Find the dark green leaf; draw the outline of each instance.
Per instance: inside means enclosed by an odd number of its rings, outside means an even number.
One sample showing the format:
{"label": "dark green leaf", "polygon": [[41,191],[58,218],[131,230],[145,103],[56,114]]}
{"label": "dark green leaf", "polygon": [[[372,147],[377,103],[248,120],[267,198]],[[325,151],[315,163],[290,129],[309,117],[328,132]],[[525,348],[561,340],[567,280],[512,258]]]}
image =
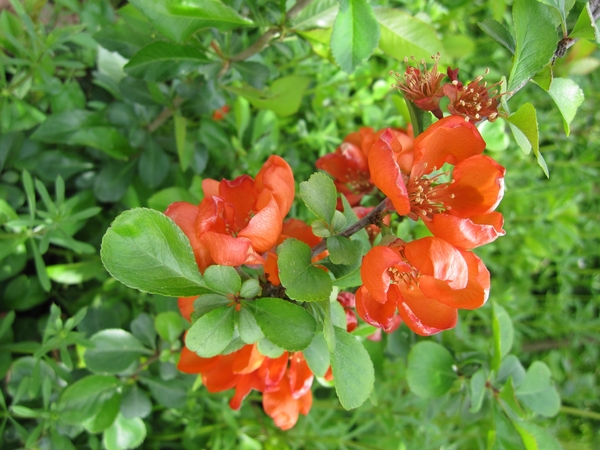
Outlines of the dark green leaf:
{"label": "dark green leaf", "polygon": [[370,4],[365,0],[341,0],[339,10],[335,20],[331,37],[331,48],[333,56],[340,67],[348,73],[352,73],[361,62],[372,54],[379,41],[379,26]]}
{"label": "dark green leaf", "polygon": [[331,224],[336,209],[337,197],[337,192],[332,179],[323,173],[313,173],[308,181],[300,183],[300,193],[304,202],[311,212],[312,212],[319,218],[328,224]]}
{"label": "dark green leaf", "polygon": [[124,212],[118,216],[107,231],[102,242],[101,255],[103,263],[111,275],[126,285],[143,291],[169,296],[182,297],[198,295],[204,291],[204,283],[199,271],[188,239],[173,221],[157,211],[139,208]]}
{"label": "dark green leaf", "polygon": [[426,398],[433,398],[438,397],[446,393],[457,378],[456,374],[453,369],[454,359],[449,351],[441,345],[431,341],[423,341],[416,344],[410,351],[408,359],[407,376],[408,385],[412,392],[421,397]]}
{"label": "dark green leaf", "polygon": [[153,353],[144,347],[135,336],[124,330],[120,329],[107,329],[99,332],[92,336],[91,340],[96,347],[87,349],[84,358],[87,366],[92,372],[114,374],[122,371],[126,369],[142,355],[147,355]]}
{"label": "dark green leaf", "polygon": [[131,323],[131,330],[134,336],[140,340],[145,346],[150,348],[155,349],[156,345],[156,335],[153,318],[148,314],[142,311]]}
{"label": "dark green leaf", "polygon": [[166,153],[159,147],[153,139],[149,139],[140,158],[138,166],[138,173],[144,184],[150,188],[156,188],[162,184],[168,174],[170,164],[170,160]]}
{"label": "dark green leaf", "polygon": [[95,416],[99,412],[102,407],[104,402],[112,398],[119,384],[118,380],[113,376],[90,375],[75,382],[66,387],[62,393],[58,401],[58,407],[59,417],[62,422],[73,425],[79,424]]}
{"label": "dark green leaf", "polygon": [[286,240],[279,248],[279,253],[278,266],[280,271],[279,275],[282,285],[286,287],[286,293],[290,298],[300,301],[316,301],[328,298],[332,289],[332,283],[330,278],[326,272],[319,268],[313,266],[311,262],[310,247],[302,242],[291,238]]}
{"label": "dark green leaf", "polygon": [[11,310],[24,311],[32,308],[46,301],[46,295],[40,283],[36,277],[30,277],[22,274],[14,278],[7,284],[3,295],[0,299],[0,304],[3,310]]}
{"label": "dark green leaf", "polygon": [[232,340],[234,331],[234,308],[226,306],[214,310],[204,315],[197,320],[188,331],[185,340],[186,346],[192,351],[203,357],[207,358],[215,356],[223,351]]}
{"label": "dark green leaf", "polygon": [[327,239],[327,248],[329,252],[329,257],[332,263],[336,264],[351,265],[356,262],[360,255],[360,243],[356,241],[353,241],[348,238],[340,236],[332,236]]}
{"label": "dark green leaf", "polygon": [[331,365],[335,383],[336,392],[342,406],[346,409],[351,409],[356,408],[363,404],[370,395],[374,385],[374,368],[368,353],[360,342],[352,335],[348,333],[343,329],[335,327],[335,339],[336,341],[335,350],[331,355]]}
{"label": "dark green leaf", "polygon": [[262,331],[267,338],[278,346],[289,351],[299,351],[305,349],[310,344],[313,339],[316,327],[316,321],[308,311],[300,306],[281,299],[273,298],[261,298],[251,304],[255,311],[255,318]]}
{"label": "dark green leaf", "polygon": [[188,395],[186,386],[180,383],[169,381],[165,381],[159,378],[141,378],[141,382],[148,387],[152,395],[159,404],[168,408],[183,408],[185,405],[187,395]]}
{"label": "dark green leaf", "polygon": [[511,54],[514,54],[516,50],[516,44],[514,38],[506,28],[506,27],[497,21],[491,18],[487,18],[481,22],[478,22],[479,27],[487,34],[491,37],[497,42],[511,52]]}

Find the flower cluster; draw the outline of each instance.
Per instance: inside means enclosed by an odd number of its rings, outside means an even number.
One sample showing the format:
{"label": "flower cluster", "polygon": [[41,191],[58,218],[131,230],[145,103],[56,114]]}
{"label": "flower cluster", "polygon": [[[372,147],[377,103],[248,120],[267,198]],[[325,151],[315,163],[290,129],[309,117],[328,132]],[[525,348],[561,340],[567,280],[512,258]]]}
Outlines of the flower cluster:
{"label": "flower cluster", "polygon": [[431,57],[435,61],[431,69],[428,68],[425,60],[421,60],[417,67],[408,66],[408,58],[405,58],[406,69],[404,74],[392,71],[389,74],[397,78],[397,83],[391,86],[400,90],[408,100],[412,102],[419,108],[425,111],[429,111],[440,120],[443,116],[440,106],[441,99],[445,96],[449,99],[448,111],[453,115],[461,116],[467,121],[477,122],[486,119],[493,122],[498,116],[498,91],[494,90],[501,82],[495,83],[488,87],[486,82],[482,82],[484,76],[479,76],[471,82],[465,85],[458,80],[458,69],[447,68],[447,75],[451,83],[441,84],[446,74],[438,72],[438,65],[440,57],[439,53]]}

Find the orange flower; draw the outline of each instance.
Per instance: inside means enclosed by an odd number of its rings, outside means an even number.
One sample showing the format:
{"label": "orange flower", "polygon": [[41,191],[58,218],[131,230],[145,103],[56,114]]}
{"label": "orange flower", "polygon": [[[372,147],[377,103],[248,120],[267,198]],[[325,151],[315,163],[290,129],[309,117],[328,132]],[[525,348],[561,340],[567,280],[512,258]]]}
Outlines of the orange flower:
{"label": "orange flower", "polygon": [[356,293],[356,305],[359,316],[372,325],[388,330],[394,325],[394,316],[397,309],[404,323],[416,333],[422,335],[429,335],[454,327],[457,319],[457,309],[474,309],[483,305],[487,299],[489,291],[489,273],[479,258],[472,253],[459,249],[436,237],[427,237],[407,243],[397,239],[387,246],[378,246],[371,249],[364,258],[361,270],[363,285]]}
{"label": "orange flower", "polygon": [[278,156],[271,156],[267,161],[254,180],[248,175],[243,175],[231,181],[223,179],[220,183],[215,180],[207,179],[203,181],[204,200],[197,206],[182,202],[172,203],[164,214],[173,219],[190,240],[201,273],[211,264],[234,266],[245,264],[262,264],[264,260],[260,254],[270,249],[274,246],[281,231],[283,218],[287,215],[294,198],[295,189],[292,171],[288,164]]}
{"label": "orange flower", "polygon": [[[334,178],[334,182],[338,191],[346,196],[349,203],[353,206],[358,204],[364,195],[370,193],[374,187],[371,177],[368,159],[369,152],[374,142],[378,140],[384,129],[376,132],[371,128],[362,127],[358,132],[350,133],[335,151],[318,159],[315,167],[328,173]],[[412,131],[391,130],[402,144],[403,152],[397,156],[404,166],[410,167],[412,160]]]}
{"label": "orange flower", "polygon": [[[481,83],[483,76],[478,76],[476,79],[465,86],[458,80],[458,69],[452,70],[448,69],[448,74],[452,81],[443,86],[443,93],[451,100],[448,106],[448,110],[451,114],[462,116],[468,121],[477,122],[487,118],[491,123],[498,118],[498,91],[493,91],[501,82],[495,83],[488,87],[487,82]],[[490,73],[487,69],[485,74]]]}
{"label": "orange flower", "polygon": [[[369,157],[369,166],[380,168],[371,175],[375,185],[388,196],[398,214],[407,215],[416,221],[420,217],[433,234],[460,248],[472,248],[488,243],[505,234],[501,214],[494,211],[503,196],[505,169],[489,157],[481,155],[485,147],[485,143],[475,126],[458,116],[449,116],[432,125],[414,140],[414,158],[410,172],[403,171],[396,161],[395,155],[399,150],[400,145],[393,133],[386,131],[372,147]],[[445,164],[454,165],[453,172],[438,172]]]}

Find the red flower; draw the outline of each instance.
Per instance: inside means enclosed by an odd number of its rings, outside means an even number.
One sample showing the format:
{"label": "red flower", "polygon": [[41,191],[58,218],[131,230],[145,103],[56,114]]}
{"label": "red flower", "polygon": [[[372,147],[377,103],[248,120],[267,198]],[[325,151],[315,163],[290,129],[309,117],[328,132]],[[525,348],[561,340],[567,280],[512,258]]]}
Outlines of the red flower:
{"label": "red flower", "polygon": [[[349,134],[335,151],[318,159],[316,163],[316,167],[327,172],[334,178],[334,182],[338,191],[346,196],[349,203],[353,206],[358,204],[364,195],[370,193],[374,187],[371,177],[368,160],[369,151],[384,130],[375,132],[372,128],[362,128],[357,132]],[[403,151],[397,155],[400,165],[409,167],[412,162],[412,131],[406,132],[402,130],[391,130],[401,143]]]}
{"label": "red flower", "polygon": [[377,246],[370,250],[364,258],[361,270],[363,285],[357,292],[356,299],[357,312],[361,318],[372,325],[388,330],[394,325],[394,317],[396,309],[405,323],[416,333],[422,335],[429,335],[454,327],[457,319],[457,308],[466,309],[474,309],[483,305],[487,299],[489,291],[489,273],[479,258],[473,253],[458,249],[441,239],[434,237],[427,237],[406,243],[398,238],[388,246]]}
{"label": "red flower", "polygon": [[230,108],[228,105],[224,105],[224,106],[214,111],[212,116],[213,120],[218,121],[223,120],[229,112]]}
{"label": "red flower", "polygon": [[355,294],[348,292],[340,292],[337,297],[337,300],[343,308],[346,316],[347,332],[352,332],[357,327],[358,323],[356,315],[354,310],[355,306]]}
{"label": "red flower", "polygon": [[[388,196],[398,214],[407,215],[415,220],[420,216],[433,234],[460,248],[472,248],[488,243],[505,234],[501,214],[494,211],[503,196],[505,169],[489,157],[481,155],[485,147],[485,143],[474,125],[457,116],[449,116],[435,123],[415,139],[413,164],[409,174],[401,169],[395,159],[399,144],[393,133],[385,131],[373,146],[369,155],[369,166],[380,168],[371,175],[375,185]],[[450,172],[435,173],[446,164],[454,165],[450,180],[443,180],[450,177]]]}
{"label": "red flower", "polygon": [[[502,82],[499,82],[487,87],[487,82],[481,83],[483,76],[478,76],[476,79],[465,86],[458,80],[458,69],[452,70],[448,69],[448,74],[453,82],[443,85],[443,94],[450,99],[448,110],[451,114],[462,116],[468,121],[477,122],[487,118],[491,123],[498,118],[498,91],[491,91]],[[490,70],[486,70],[486,75],[489,71]]]}
{"label": "red flower", "polygon": [[203,181],[204,199],[198,206],[183,202],[172,203],[164,214],[173,219],[190,240],[199,267],[202,272],[211,264],[235,266],[243,264],[262,264],[264,260],[260,254],[274,247],[281,230],[283,218],[287,215],[293,201],[295,189],[292,171],[288,164],[278,156],[271,156],[267,161],[254,180],[248,175],[243,175],[231,181],[223,179],[220,183],[215,180],[207,179]]}
{"label": "red flower", "polygon": [[[441,84],[442,79],[447,75],[438,72],[438,64],[440,57],[439,53],[431,57],[435,62],[433,66],[429,71],[423,58],[420,63],[422,68],[407,66],[404,76],[391,70],[390,75],[395,76],[397,80],[397,84],[393,85],[404,93],[406,99],[412,102],[419,108],[426,111],[431,111],[439,120],[444,116],[439,106],[441,99],[444,95]],[[405,63],[408,64],[408,58],[405,58]],[[412,57],[413,61],[416,58]]]}

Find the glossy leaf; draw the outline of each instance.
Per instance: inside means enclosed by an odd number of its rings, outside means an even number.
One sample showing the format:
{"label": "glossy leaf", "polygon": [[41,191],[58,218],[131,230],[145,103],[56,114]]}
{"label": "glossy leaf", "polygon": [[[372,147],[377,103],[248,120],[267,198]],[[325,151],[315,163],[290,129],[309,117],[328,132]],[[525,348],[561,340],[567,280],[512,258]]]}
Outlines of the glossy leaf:
{"label": "glossy leaf", "polygon": [[58,407],[59,417],[61,421],[67,424],[74,425],[79,424],[95,416],[100,410],[104,402],[113,396],[119,383],[115,377],[99,375],[90,375],[79,380],[66,387],[62,393],[58,401]]}
{"label": "glossy leaf", "polygon": [[352,73],[363,60],[369,57],[377,46],[379,39],[379,26],[370,4],[365,0],[341,0],[338,12],[333,27],[331,38],[331,48],[334,59],[345,72]]}
{"label": "glossy leaf", "polygon": [[358,407],[364,403],[370,395],[374,385],[374,369],[369,355],[362,344],[352,335],[341,328],[335,327],[335,349],[331,355],[331,365],[335,383],[336,392],[341,404],[346,409],[353,409]]}
{"label": "glossy leaf", "polygon": [[261,298],[251,304],[254,311],[256,321],[264,334],[269,340],[278,346],[289,351],[298,351],[303,350],[310,345],[313,339],[316,327],[316,322],[312,315],[305,309],[298,305],[278,298]]}
{"label": "glossy leaf", "polygon": [[454,359],[449,351],[443,346],[432,341],[423,341],[416,344],[410,351],[408,358],[408,365],[406,374],[409,387],[412,392],[421,397],[426,398],[433,398],[440,397],[448,391],[458,377],[453,369]]}
{"label": "glossy leaf", "polygon": [[304,202],[311,212],[328,224],[331,224],[336,209],[337,197],[337,192],[332,179],[323,173],[313,173],[308,181],[300,182],[300,193]]}
{"label": "glossy leaf", "polygon": [[124,450],[136,448],[141,445],[145,438],[147,433],[146,427],[143,421],[139,418],[125,418],[120,412],[111,426],[103,433],[103,444],[107,450]]}
{"label": "glossy leaf", "polygon": [[547,93],[552,97],[561,113],[563,118],[563,123],[566,135],[569,136],[570,132],[570,123],[574,118],[578,108],[584,101],[584,95],[582,90],[575,82],[570,79],[560,78],[554,78]]}
{"label": "glossy leaf", "polygon": [[181,297],[197,295],[203,292],[205,286],[199,271],[188,239],[173,221],[157,211],[141,208],[137,208],[125,212],[118,216],[107,231],[102,242],[101,253],[102,261],[110,274],[127,286],[147,292],[170,296]]}
{"label": "glossy leaf", "polygon": [[90,370],[97,373],[105,373],[114,374],[122,371],[126,369],[141,356],[153,353],[144,347],[135,336],[125,330],[119,329],[105,329],[92,336],[90,340],[96,346],[86,350],[84,357],[85,363]]}
{"label": "glossy leaf", "polygon": [[172,343],[178,340],[184,329],[181,314],[173,311],[161,312],[156,317],[154,323],[157,332],[160,337],[168,343]]}
{"label": "glossy leaf", "polygon": [[233,338],[234,328],[234,308],[225,306],[214,310],[204,315],[195,322],[189,330],[186,336],[185,341],[186,345],[191,351],[196,352],[199,356],[207,358],[215,356],[223,351],[229,344]]}
{"label": "glossy leaf", "polygon": [[229,266],[224,266],[214,265],[207,268],[204,274],[204,280],[208,288],[223,294],[236,294],[240,291],[241,285],[241,281],[240,277],[234,268]]}

